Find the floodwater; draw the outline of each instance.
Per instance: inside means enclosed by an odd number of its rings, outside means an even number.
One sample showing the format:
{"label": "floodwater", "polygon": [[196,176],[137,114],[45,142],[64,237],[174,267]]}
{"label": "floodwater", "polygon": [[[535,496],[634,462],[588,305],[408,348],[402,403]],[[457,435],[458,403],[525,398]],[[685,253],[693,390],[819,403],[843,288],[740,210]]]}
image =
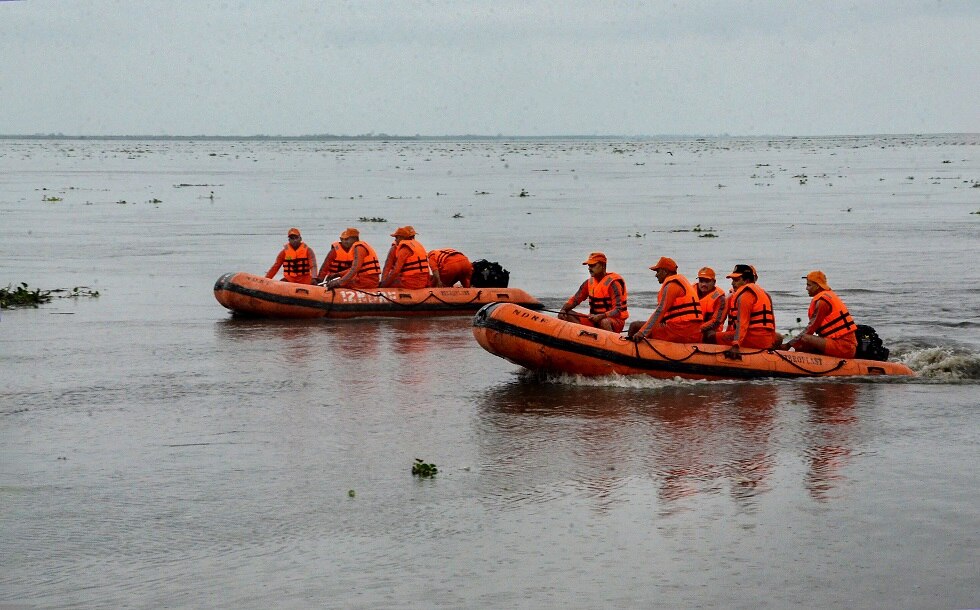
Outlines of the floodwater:
{"label": "floodwater", "polygon": [[[34,607],[459,608],[735,607],[963,608],[980,606],[980,391],[980,135],[616,141],[367,142],[0,140],[0,285],[98,289],[98,298],[58,299],[37,309],[2,311],[0,343],[0,604]],[[689,277],[704,264],[726,273],[735,263],[753,263],[774,299],[779,330],[796,327],[809,302],[801,275],[820,267],[859,321],[875,326],[893,355],[920,373],[914,380],[690,382],[627,378],[535,378],[478,347],[468,317],[430,320],[272,321],[235,319],[212,298],[212,283],[226,271],[265,272],[294,225],[321,259],[342,229],[354,225],[381,253],[402,224],[413,224],[426,247],[453,247],[508,267],[512,281],[556,309],[587,275],[580,261],[600,249],[628,283],[634,320],[653,311],[658,285],[647,267],[661,255],[672,256]],[[415,458],[438,465],[439,474],[425,481],[410,474]]]}

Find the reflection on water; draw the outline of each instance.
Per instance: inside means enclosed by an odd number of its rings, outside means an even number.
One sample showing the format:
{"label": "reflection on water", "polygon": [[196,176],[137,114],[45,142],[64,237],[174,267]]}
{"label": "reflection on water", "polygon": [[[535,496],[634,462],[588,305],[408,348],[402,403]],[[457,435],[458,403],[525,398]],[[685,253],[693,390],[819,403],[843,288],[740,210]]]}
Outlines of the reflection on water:
{"label": "reflection on water", "polygon": [[826,501],[833,498],[832,492],[844,479],[843,471],[852,455],[852,438],[858,423],[855,407],[860,386],[856,384],[843,383],[803,384],[796,393],[808,407],[807,420],[807,446],[804,451],[808,458],[808,469],[805,485],[811,496],[817,501]]}
{"label": "reflection on water", "polygon": [[[543,502],[560,495],[573,493],[589,496],[598,510],[629,499],[629,491],[616,495],[616,490],[646,482],[654,484],[661,513],[668,514],[693,507],[698,496],[727,495],[744,510],[755,510],[757,496],[772,489],[779,454],[797,455],[806,465],[804,485],[815,500],[826,501],[841,478],[840,469],[850,453],[850,431],[856,424],[854,405],[862,385],[841,383],[804,384],[742,383],[663,384],[646,390],[534,382],[527,379],[488,390],[482,401],[483,432],[480,438],[488,470],[494,470],[495,493],[504,497],[505,503]],[[796,399],[803,401],[810,411],[802,418]],[[802,448],[797,439],[801,437],[808,441]],[[493,462],[499,456],[506,456],[506,461]]]}

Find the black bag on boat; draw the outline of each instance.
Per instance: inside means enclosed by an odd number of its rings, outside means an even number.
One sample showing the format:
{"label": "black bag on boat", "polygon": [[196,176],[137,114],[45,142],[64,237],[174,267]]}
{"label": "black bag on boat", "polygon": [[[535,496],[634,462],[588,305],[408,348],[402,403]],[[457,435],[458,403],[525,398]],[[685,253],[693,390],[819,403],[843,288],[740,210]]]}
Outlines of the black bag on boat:
{"label": "black bag on boat", "polygon": [[889,353],[889,349],[884,346],[882,341],[877,334],[874,328],[866,325],[857,325],[856,336],[858,344],[855,358],[864,359],[884,362],[888,360]]}
{"label": "black bag on boat", "polygon": [[496,262],[490,262],[485,259],[481,259],[472,263],[473,265],[473,273],[470,286],[480,288],[506,288],[509,283],[509,272]]}

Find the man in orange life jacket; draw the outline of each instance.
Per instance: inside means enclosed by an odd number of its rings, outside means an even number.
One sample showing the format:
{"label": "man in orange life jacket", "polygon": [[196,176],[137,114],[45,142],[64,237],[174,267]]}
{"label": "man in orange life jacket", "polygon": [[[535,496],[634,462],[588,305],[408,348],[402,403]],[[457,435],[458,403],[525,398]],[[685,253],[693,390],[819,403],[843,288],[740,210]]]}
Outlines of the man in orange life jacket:
{"label": "man in orange life jacket", "polygon": [[312,274],[317,268],[315,255],[312,249],[303,242],[299,229],[295,228],[290,228],[287,233],[288,241],[284,246],[272,267],[268,270],[266,277],[270,279],[274,278],[279,269],[283,268],[283,276],[282,281],[304,284],[311,284],[313,280]]}
{"label": "man in orange life jacket", "polygon": [[331,245],[331,249],[318,274],[318,282],[327,281],[324,285],[330,288],[340,287],[367,290],[378,288],[380,277],[380,263],[374,249],[368,243],[360,241],[358,228],[347,228],[340,236],[339,241]]}
{"label": "man in orange life jacket", "polygon": [[784,348],[793,347],[796,351],[821,354],[842,358],[854,358],[857,350],[856,325],[843,302],[830,288],[825,274],[821,271],[815,270],[802,277],[806,280],[806,290],[812,298],[808,312],[809,322],[806,328],[799,334],[785,343]]}
{"label": "man in orange life jacket", "polygon": [[728,306],[725,292],[720,288],[716,286],[716,275],[711,267],[702,267],[698,273],[698,279],[696,287],[699,299],[703,322],[700,328],[704,342],[711,342],[715,333],[722,329],[722,325],[728,314]]}
{"label": "man in orange life jacket", "polygon": [[415,238],[416,232],[411,225],[397,228],[391,236],[395,238],[387,256],[379,287],[398,287],[408,289],[427,288],[429,281],[429,269],[426,250]]}
{"label": "man in orange life jacket", "polygon": [[[627,302],[628,297],[624,279],[619,274],[606,272],[607,258],[602,252],[592,252],[583,264],[588,266],[590,277],[583,283],[575,294],[567,300],[558,314],[558,318],[587,326],[599,328],[617,333],[621,332],[628,317]],[[576,313],[571,310],[587,298],[589,301],[590,311],[588,315]]]}
{"label": "man in orange life jacket", "polygon": [[730,307],[735,313],[734,330],[715,334],[715,343],[732,347],[724,353],[728,358],[741,359],[740,348],[770,349],[778,345],[780,341],[775,329],[775,321],[771,298],[768,293],[755,283],[756,274],[750,265],[738,264],[727,278],[732,279],[732,287],[735,291],[731,299]]}
{"label": "man in orange life jacket", "polygon": [[654,271],[661,286],[658,296],[657,308],[645,323],[635,322],[631,324],[629,336],[632,341],[640,341],[647,338],[682,343],[698,343],[702,341],[701,329],[702,319],[698,295],[687,279],[677,273],[677,263],[669,257],[661,257],[656,264],[649,268]]}
{"label": "man in orange life jacket", "polygon": [[458,281],[462,287],[467,288],[471,287],[471,280],[473,272],[473,267],[470,261],[462,252],[449,248],[428,251],[428,262],[431,275],[429,286],[434,287],[453,287]]}

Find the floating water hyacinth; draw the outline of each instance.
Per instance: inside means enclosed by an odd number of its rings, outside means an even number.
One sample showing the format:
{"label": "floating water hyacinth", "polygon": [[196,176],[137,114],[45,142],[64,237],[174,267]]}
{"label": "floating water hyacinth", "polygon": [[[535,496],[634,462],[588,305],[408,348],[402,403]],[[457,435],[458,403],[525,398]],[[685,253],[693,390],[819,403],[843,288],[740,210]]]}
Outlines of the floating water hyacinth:
{"label": "floating water hyacinth", "polygon": [[412,474],[424,478],[428,478],[432,477],[438,473],[438,469],[436,465],[431,463],[426,463],[421,459],[416,458],[412,468]]}

